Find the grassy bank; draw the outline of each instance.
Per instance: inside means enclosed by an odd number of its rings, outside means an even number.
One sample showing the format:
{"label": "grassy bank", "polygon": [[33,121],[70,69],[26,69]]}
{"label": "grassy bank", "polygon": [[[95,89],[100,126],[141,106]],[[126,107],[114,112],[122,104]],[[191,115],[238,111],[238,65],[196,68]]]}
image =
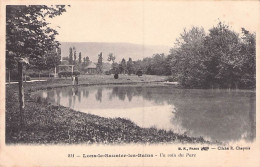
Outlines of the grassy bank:
{"label": "grassy bank", "polygon": [[[206,141],[202,138],[197,138],[189,137],[185,135],[177,134],[171,131],[159,130],[152,128],[143,128],[139,127],[129,120],[118,118],[114,119],[101,117],[72,110],[72,109],[61,106],[50,105],[46,100],[32,99],[31,93],[40,89],[51,89],[57,87],[71,85],[71,80],[69,79],[51,79],[46,82],[41,82],[25,83],[25,97],[24,126],[22,129],[19,125],[19,117],[18,88],[17,84],[6,85],[6,144],[13,144],[19,143],[30,144],[41,144],[45,143],[52,144],[104,143],[158,143],[162,142],[177,143],[205,143]],[[134,76],[120,75],[120,78],[116,81],[113,76],[97,75],[91,76],[81,76],[79,79],[79,84],[84,85],[109,84],[119,84],[164,81],[166,77],[154,76],[141,76],[143,77]]]}

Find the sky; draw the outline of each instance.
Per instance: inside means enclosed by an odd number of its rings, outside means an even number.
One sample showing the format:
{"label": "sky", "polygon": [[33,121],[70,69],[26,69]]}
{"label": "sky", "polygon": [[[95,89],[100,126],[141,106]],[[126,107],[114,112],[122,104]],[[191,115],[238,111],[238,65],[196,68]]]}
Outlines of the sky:
{"label": "sky", "polygon": [[184,28],[188,29],[192,26],[196,26],[203,27],[206,31],[206,32],[220,21],[224,22],[230,26],[232,30],[239,32],[241,31],[241,27],[243,27],[250,31],[256,31],[258,24],[259,8],[259,4],[257,1],[231,2],[211,1],[213,2],[200,1],[196,2],[182,1],[112,1],[86,1],[78,2],[72,2],[71,7],[67,7],[67,12],[62,15],[50,20],[54,28],[58,26],[59,35],[57,37],[58,40],[62,42],[123,42],[148,45],[161,45],[172,46]]}

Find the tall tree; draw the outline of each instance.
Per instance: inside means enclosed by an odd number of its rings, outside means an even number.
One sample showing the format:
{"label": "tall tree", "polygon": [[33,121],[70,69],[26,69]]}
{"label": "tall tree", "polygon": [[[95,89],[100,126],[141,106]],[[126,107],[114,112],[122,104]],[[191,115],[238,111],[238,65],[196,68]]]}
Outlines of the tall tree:
{"label": "tall tree", "polygon": [[241,76],[241,70],[239,66],[238,67],[239,62],[243,59],[241,54],[239,53],[240,49],[240,41],[238,33],[230,30],[228,25],[226,25],[221,22],[219,22],[217,26],[210,29],[210,34],[206,37],[205,42],[206,53],[208,60],[206,67],[209,72],[207,78],[207,83],[211,83],[211,85],[217,84],[221,87],[227,87],[229,88],[237,86]]}
{"label": "tall tree", "polygon": [[116,74],[116,72],[117,74],[119,70],[118,69],[118,64],[116,63],[115,62],[116,57],[112,54],[114,53],[109,53],[107,61],[108,59],[109,62],[112,61],[112,73]]}
{"label": "tall tree", "polygon": [[166,58],[164,54],[154,54],[152,58],[147,69],[147,73],[149,74],[156,75],[165,75],[169,72],[166,71]]}
{"label": "tall tree", "polygon": [[83,57],[83,65],[87,64],[86,63],[86,57]]}
{"label": "tall tree", "polygon": [[88,56],[86,58],[85,56],[86,65],[87,67],[90,63],[90,60]]}
{"label": "tall tree", "polygon": [[123,58],[120,64],[119,63],[119,67],[120,73],[124,73],[125,75],[126,67],[126,62],[124,58]]}
{"label": "tall tree", "polygon": [[32,65],[38,65],[37,61],[41,61],[46,58],[48,52],[59,46],[59,42],[55,40],[55,36],[59,33],[47,25],[49,24],[46,20],[47,17],[52,18],[61,14],[66,11],[64,5],[51,6],[39,5],[26,5],[16,5],[10,6],[9,4],[6,8],[6,61],[10,63],[18,64],[19,82],[19,96],[21,119],[21,124],[22,122],[24,103],[23,78],[22,79],[23,73],[22,71],[23,67],[22,61],[23,63],[26,59]]}
{"label": "tall tree", "polygon": [[251,33],[244,28],[242,28],[242,37],[240,53],[241,54],[243,58],[239,64],[239,65],[241,68],[242,73],[240,81],[241,87],[246,88],[255,88],[256,84],[256,35],[255,33]]}
{"label": "tall tree", "polygon": [[171,64],[172,68],[171,71],[173,75],[183,86],[188,87],[203,87],[203,85],[200,85],[205,83],[205,79],[206,73],[205,66],[203,62],[205,61],[204,46],[204,40],[206,35],[204,29],[202,28],[197,27],[193,27],[188,31],[184,30],[182,34],[180,36],[176,41],[174,48],[170,51],[171,55],[170,60],[172,61]]}
{"label": "tall tree", "polygon": [[73,63],[73,51],[71,47],[69,49],[69,64],[72,65]]}
{"label": "tall tree", "polygon": [[49,23],[46,20],[46,16],[51,18],[61,14],[66,11],[64,6],[52,6],[50,7],[41,5],[27,6],[23,5],[17,6],[11,5],[13,6],[8,5],[6,8],[6,58],[7,62],[17,63],[17,59],[22,58],[29,58],[29,62],[33,65],[38,60],[47,56],[47,52],[49,52],[58,47],[59,42],[55,40],[55,36],[59,33],[53,29],[48,26]]}
{"label": "tall tree", "polygon": [[82,62],[82,59],[81,52],[79,52],[79,64],[83,63]]}
{"label": "tall tree", "polygon": [[133,61],[133,65],[134,73],[135,75],[138,70],[142,70],[143,72],[142,65],[142,60],[136,60],[138,61]]}
{"label": "tall tree", "polygon": [[61,49],[59,48],[55,48],[55,49],[49,52],[46,58],[46,64],[48,65],[47,69],[53,68],[52,69],[57,67],[57,64],[58,66],[61,62]]}
{"label": "tall tree", "polygon": [[134,72],[134,70],[132,58],[129,58],[129,59],[127,63],[127,68],[128,74],[133,74]]}
{"label": "tall tree", "polygon": [[117,57],[113,56],[113,53],[109,53],[107,61],[108,59],[109,63],[111,60],[113,64],[114,63],[116,58]]}
{"label": "tall tree", "polygon": [[98,62],[96,66],[97,68],[97,73],[101,74],[103,71],[103,61],[102,63],[103,60],[102,55],[102,51],[98,56]]}
{"label": "tall tree", "polygon": [[76,65],[77,53],[75,48],[74,53],[74,57],[73,64]]}

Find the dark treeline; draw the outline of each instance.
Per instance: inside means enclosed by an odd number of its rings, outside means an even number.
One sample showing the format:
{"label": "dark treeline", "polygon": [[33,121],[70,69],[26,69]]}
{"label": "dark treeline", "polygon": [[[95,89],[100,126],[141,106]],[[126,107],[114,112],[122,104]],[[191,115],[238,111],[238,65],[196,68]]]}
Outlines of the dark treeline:
{"label": "dark treeline", "polygon": [[220,22],[218,25],[210,29],[208,34],[206,34],[203,28],[193,27],[188,31],[185,30],[176,41],[174,47],[170,50],[170,54],[166,56],[163,54],[156,54],[152,57],[134,62],[134,67],[141,69],[144,73],[154,75],[169,75],[171,80],[180,82],[178,83],[187,88],[255,88],[256,80],[256,35],[242,28],[241,34],[234,32],[226,25]]}

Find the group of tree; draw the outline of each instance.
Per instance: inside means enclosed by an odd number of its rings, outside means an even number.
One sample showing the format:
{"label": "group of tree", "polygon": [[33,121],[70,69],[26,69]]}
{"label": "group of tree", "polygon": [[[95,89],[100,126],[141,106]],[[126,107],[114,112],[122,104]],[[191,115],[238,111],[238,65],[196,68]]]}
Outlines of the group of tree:
{"label": "group of tree", "polygon": [[243,28],[242,29],[241,36],[237,33],[229,29],[229,26],[219,22],[217,26],[215,26],[209,30],[209,34],[206,34],[203,28],[194,27],[189,31],[184,31],[176,42],[175,48],[172,49],[169,56],[172,75],[185,87],[197,88],[251,88],[255,87],[256,81],[256,37],[255,33],[251,33]]}
{"label": "group of tree", "polygon": [[[162,54],[155,54],[151,57],[147,57],[141,60],[134,61],[130,57],[126,62],[125,58],[116,62],[116,56],[109,52],[107,60],[111,63],[111,68],[110,73],[119,74],[136,74],[138,70],[150,75],[164,75],[171,76],[171,79],[179,82],[183,86],[189,88],[254,88],[256,83],[256,35],[242,28],[240,33],[231,30],[229,26],[221,22],[209,29],[209,33],[206,33],[202,27],[193,27],[189,30],[184,29],[180,36],[176,41],[173,48],[170,51],[168,55]],[[97,69],[97,73],[103,73],[103,62],[102,51],[98,56]],[[83,64],[88,66],[89,59],[88,57],[83,59]],[[72,59],[73,48],[70,48],[70,58]],[[78,62],[81,62],[81,52],[80,54]],[[70,60],[76,62],[76,57],[74,56],[74,60]],[[74,55],[77,54],[74,50]]]}
{"label": "group of tree", "polygon": [[111,73],[118,74],[133,74],[135,73],[134,62],[133,63],[132,58],[129,58],[129,59],[127,62],[124,58],[118,63],[115,62],[116,57],[112,54],[114,53],[109,53],[107,61],[112,62],[111,69]]}
{"label": "group of tree", "polygon": [[63,57],[63,61],[64,60],[68,61],[69,65],[74,65],[76,70],[80,71],[84,71],[85,69],[91,62],[88,56],[82,58],[82,54],[80,51],[77,56],[77,52],[76,49],[74,46],[69,48],[69,56],[67,57]]}
{"label": "group of tree", "polygon": [[166,56],[163,54],[156,54],[151,57],[136,61],[133,63],[134,69],[141,69],[144,73],[152,75],[169,75],[174,80],[179,82],[183,86],[189,88],[255,88],[256,80],[256,35],[242,28],[240,34],[235,32],[227,25],[221,22],[219,22],[216,26],[212,27],[207,35],[203,28],[199,27],[192,27],[188,32],[185,28],[176,41],[174,47],[170,50],[170,54]]}

